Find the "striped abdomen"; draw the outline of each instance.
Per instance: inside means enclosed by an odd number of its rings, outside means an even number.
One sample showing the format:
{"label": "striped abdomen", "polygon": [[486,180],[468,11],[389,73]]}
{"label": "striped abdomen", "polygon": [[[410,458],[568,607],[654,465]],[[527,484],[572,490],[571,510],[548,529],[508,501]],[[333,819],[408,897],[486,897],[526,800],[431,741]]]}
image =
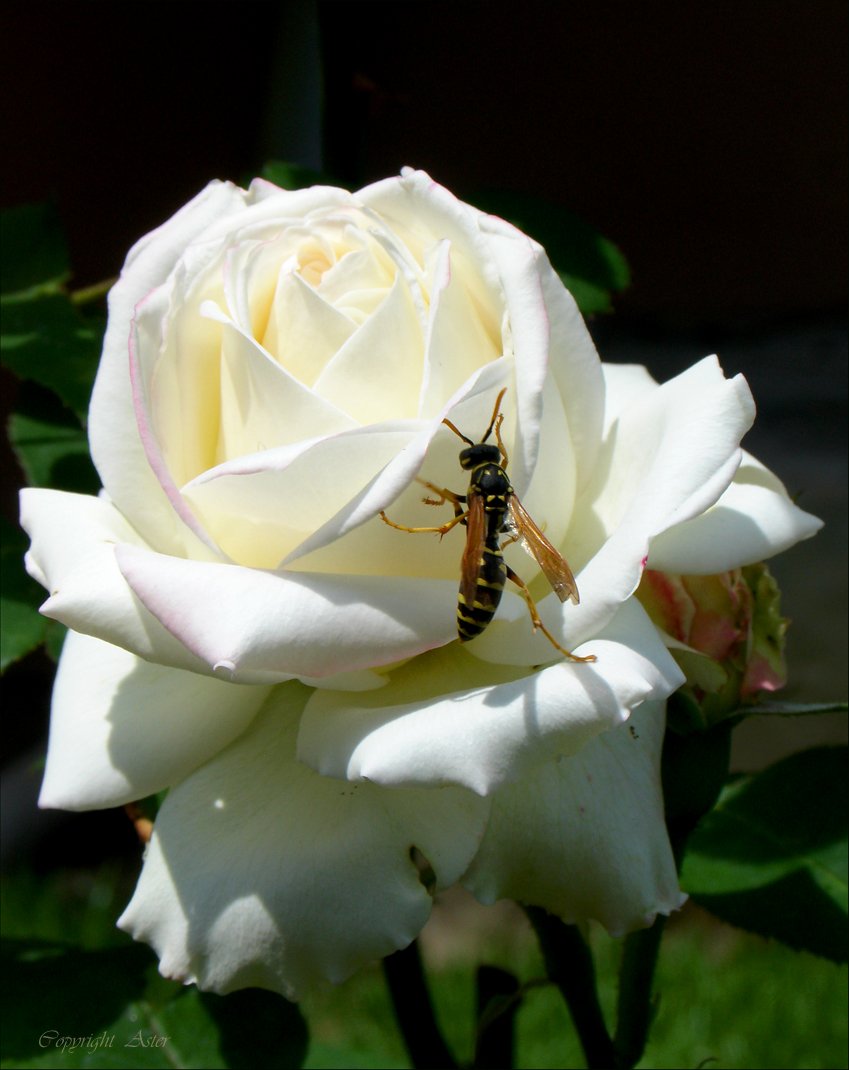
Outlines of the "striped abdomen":
{"label": "striped abdomen", "polygon": [[[499,464],[483,464],[474,470],[467,497],[470,508],[470,518],[467,528],[467,553],[476,553],[476,560],[464,561],[464,571],[458,596],[457,623],[459,640],[464,642],[476,637],[485,629],[492,619],[499,604],[507,576],[507,572],[500,544],[500,536],[505,524],[508,507],[508,497],[512,490],[506,473]],[[474,568],[474,576],[464,574]]]}

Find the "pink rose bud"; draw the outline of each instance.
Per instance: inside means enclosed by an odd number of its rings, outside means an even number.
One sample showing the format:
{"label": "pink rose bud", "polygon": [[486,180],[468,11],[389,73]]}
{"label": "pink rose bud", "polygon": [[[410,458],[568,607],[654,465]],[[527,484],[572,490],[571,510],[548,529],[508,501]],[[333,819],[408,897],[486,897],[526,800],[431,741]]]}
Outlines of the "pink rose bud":
{"label": "pink rose bud", "polygon": [[639,599],[653,621],[671,640],[672,652],[687,677],[685,688],[710,720],[725,716],[744,703],[755,701],[760,692],[778,690],[786,681],[784,650],[785,634],[789,622],[780,615],[780,591],[764,563],[713,575],[679,575],[646,569],[638,593]]}

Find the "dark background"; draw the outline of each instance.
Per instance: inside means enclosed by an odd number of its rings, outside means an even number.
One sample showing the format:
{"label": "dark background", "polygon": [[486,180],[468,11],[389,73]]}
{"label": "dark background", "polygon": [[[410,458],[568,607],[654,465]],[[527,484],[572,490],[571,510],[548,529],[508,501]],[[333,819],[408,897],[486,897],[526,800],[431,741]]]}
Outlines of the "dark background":
{"label": "dark background", "polygon": [[[780,474],[804,507],[828,520],[825,532],[776,563],[791,618],[791,700],[830,699],[846,694],[846,478],[847,12],[846,0],[738,0],[734,2],[575,3],[299,2],[5,4],[1,64],[6,78],[4,206],[54,198],[69,236],[76,286],[115,275],[131,243],[163,220],[215,176],[245,182],[271,157],[324,169],[355,186],[396,172],[405,163],[423,168],[462,197],[486,185],[543,196],[581,215],[624,250],[632,267],[633,286],[616,299],[616,315],[596,318],[590,325],[604,359],[640,361],[663,379],[710,352],[719,352],[727,373],[745,372],[761,411],[747,446]],[[842,728],[823,718],[800,732],[799,722],[750,722],[739,735],[737,764],[757,765],[805,742],[833,738]],[[33,695],[44,668],[28,658],[9,675]],[[46,722],[46,688],[26,731],[35,746]]]}
{"label": "dark background", "polygon": [[634,285],[618,304],[622,314],[693,324],[743,317],[842,311],[846,302],[847,168],[845,125],[847,6],[844,0],[742,0],[738,2],[540,3],[357,2],[297,3],[148,3],[6,4],[2,49],[7,88],[5,144],[10,153],[3,202],[58,198],[82,284],[117,269],[132,241],[164,219],[214,176],[242,180],[273,156],[324,168],[355,185],[394,173],[405,163],[424,168],[461,195],[488,184],[543,195],[583,216],[625,249],[633,267]]}

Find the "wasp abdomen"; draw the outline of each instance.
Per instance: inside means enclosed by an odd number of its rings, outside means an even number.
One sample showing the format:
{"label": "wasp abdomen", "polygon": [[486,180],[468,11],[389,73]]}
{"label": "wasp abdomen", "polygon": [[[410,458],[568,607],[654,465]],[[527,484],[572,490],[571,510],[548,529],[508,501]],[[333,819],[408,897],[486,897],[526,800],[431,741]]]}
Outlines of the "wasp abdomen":
{"label": "wasp abdomen", "polygon": [[457,619],[458,634],[461,641],[467,641],[479,635],[491,621],[499,604],[506,579],[506,567],[497,538],[493,540],[487,539],[482,551],[475,587],[473,604],[469,605],[462,592],[458,596]]}
{"label": "wasp abdomen", "polygon": [[462,583],[458,597],[457,616],[458,638],[463,642],[471,640],[483,632],[492,619],[499,604],[507,576],[507,572],[500,544],[500,536],[507,518],[508,498],[512,490],[507,474],[501,466],[490,463],[479,465],[473,472],[467,497],[470,502],[474,496],[482,499],[486,525],[486,533],[479,560],[472,601],[464,595]]}

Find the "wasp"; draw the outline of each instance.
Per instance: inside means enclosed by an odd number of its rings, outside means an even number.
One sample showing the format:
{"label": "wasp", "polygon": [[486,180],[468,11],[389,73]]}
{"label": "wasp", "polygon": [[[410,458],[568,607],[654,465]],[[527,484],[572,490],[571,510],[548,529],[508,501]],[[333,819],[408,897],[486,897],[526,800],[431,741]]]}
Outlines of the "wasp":
{"label": "wasp", "polygon": [[[561,602],[579,603],[578,589],[569,565],[528,514],[513,490],[507,471],[508,457],[500,432],[504,417],[500,410],[506,387],[497,396],[490,423],[482,439],[477,443],[465,436],[446,418],[442,422],[468,445],[458,454],[461,467],[472,474],[466,495],[456,493],[426,481],[420,480],[435,496],[422,498],[425,505],[440,506],[451,502],[455,517],[440,526],[410,527],[396,523],[380,512],[383,521],[394,529],[411,533],[436,533],[441,537],[457,525],[466,526],[466,541],[461,564],[461,579],[458,596],[457,623],[459,641],[466,642],[481,634],[493,618],[508,579],[518,587],[527,605],[534,630],[540,630],[560,653],[574,662],[594,662],[595,655],[580,657],[561,647],[542,622],[528,587],[504,560],[503,548],[519,539],[532,555]],[[497,444],[487,443],[493,431]]]}

